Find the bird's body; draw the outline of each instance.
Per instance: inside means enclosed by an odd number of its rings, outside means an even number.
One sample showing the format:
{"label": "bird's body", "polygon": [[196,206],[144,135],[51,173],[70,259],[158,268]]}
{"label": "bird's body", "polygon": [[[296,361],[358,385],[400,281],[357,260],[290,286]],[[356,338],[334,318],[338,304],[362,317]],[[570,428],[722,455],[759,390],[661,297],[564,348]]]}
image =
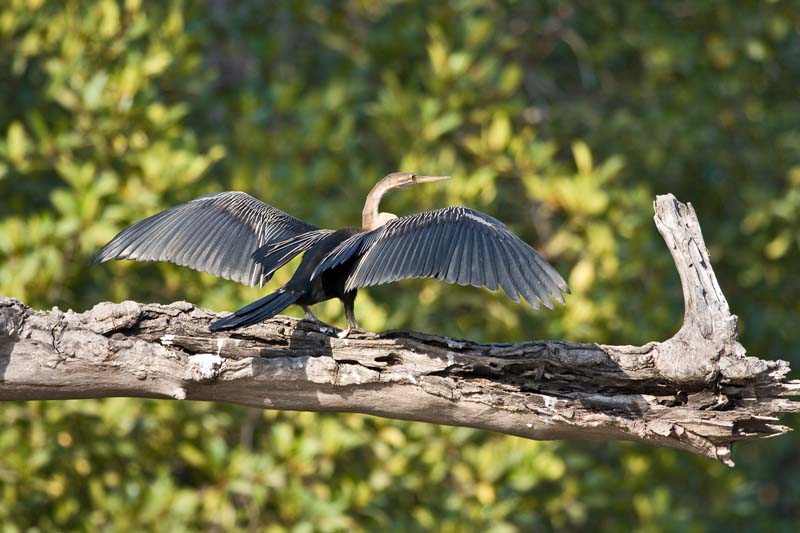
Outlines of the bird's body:
{"label": "bird's body", "polygon": [[303,296],[296,302],[300,305],[309,306],[334,298],[344,299],[348,293],[353,293],[351,298],[355,298],[356,289],[345,291],[345,286],[348,275],[352,268],[352,260],[322,273],[322,275],[312,278],[316,268],[320,262],[342,242],[360,231],[356,228],[350,227],[338,230],[324,238],[305,253],[298,267],[286,287],[302,292]]}
{"label": "bird's body", "polygon": [[[320,276],[312,277],[320,262],[341,243],[360,231],[356,228],[348,227],[330,233],[306,251],[297,269],[289,281],[279,290],[237,311],[228,317],[214,322],[211,327],[212,331],[225,330],[257,323],[270,318],[292,304],[300,305],[305,309],[308,317],[314,317],[307,307],[334,298],[338,298],[343,301],[350,323],[357,289],[345,290],[346,281],[354,260],[343,263],[325,271]],[[353,317],[351,328],[356,327]]]}
{"label": "bird's body", "polygon": [[412,277],[433,277],[452,283],[487,287],[494,291],[501,287],[514,302],[523,296],[535,309],[542,303],[551,309],[551,299],[564,303],[562,292],[570,292],[564,280],[540,255],[513,234],[499,221],[485,214],[463,207],[452,207],[401,217],[378,211],[380,200],[387,191],[446,178],[394,173],[381,180],[368,195],[362,214],[362,228],[344,228],[336,231],[317,228],[240,192],[219,193],[199,198],[154,215],[124,230],[102,249],[94,262],[121,259],[172,262],[250,285],[261,284],[300,253],[305,253],[292,278],[280,289],[211,324],[211,331],[229,330],[267,320],[292,304],[302,305],[308,318],[314,318],[308,306],[333,298],[339,298],[344,304],[348,325],[345,335],[357,327],[354,310],[357,289]]}

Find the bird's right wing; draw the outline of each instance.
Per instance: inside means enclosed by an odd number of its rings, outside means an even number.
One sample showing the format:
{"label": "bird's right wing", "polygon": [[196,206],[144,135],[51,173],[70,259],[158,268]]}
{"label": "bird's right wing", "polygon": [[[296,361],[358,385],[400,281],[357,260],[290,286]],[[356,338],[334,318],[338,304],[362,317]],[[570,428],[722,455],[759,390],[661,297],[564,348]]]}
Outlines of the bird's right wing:
{"label": "bird's right wing", "polygon": [[511,233],[504,224],[490,216],[464,207],[451,207],[398,218],[373,231],[357,234],[343,242],[322,261],[313,275],[357,257],[354,268],[345,285],[346,290],[386,283],[406,278],[431,277],[462,285],[485,286],[492,290],[502,287],[512,300],[517,301],[521,295],[536,309],[540,302],[552,309],[552,300],[564,302],[562,291],[569,292],[567,284],[551,265],[527,244]]}
{"label": "bird's right wing", "polygon": [[92,262],[99,263],[114,259],[128,259],[142,261],[167,261],[252,286],[263,283],[271,277],[252,256],[256,250],[268,243],[281,241],[318,228],[266,204],[245,193],[232,191],[207,195],[158,213],[125,229],[105,245]]}

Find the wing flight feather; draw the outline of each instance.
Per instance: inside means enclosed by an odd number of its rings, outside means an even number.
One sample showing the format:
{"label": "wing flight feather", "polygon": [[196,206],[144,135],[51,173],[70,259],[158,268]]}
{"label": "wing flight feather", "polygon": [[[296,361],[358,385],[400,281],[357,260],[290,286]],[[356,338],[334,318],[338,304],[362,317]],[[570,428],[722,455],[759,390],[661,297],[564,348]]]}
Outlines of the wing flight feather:
{"label": "wing flight feather", "polygon": [[503,289],[512,300],[518,301],[521,296],[535,308],[542,304],[552,309],[552,301],[564,302],[562,291],[569,292],[567,284],[549,263],[528,245],[511,233],[504,224],[490,216],[464,207],[452,207],[398,218],[370,232],[356,234],[333,250],[317,267],[313,276],[357,256],[356,264],[345,285],[346,290],[386,283],[402,279],[420,277],[433,277],[462,285],[485,286],[492,290]]}
{"label": "wing flight feather", "polygon": [[254,251],[269,243],[280,241],[318,229],[316,227],[289,215],[242,192],[231,191],[208,195],[160,212],[125,229],[104,246],[92,262],[99,263],[114,259],[128,259],[142,261],[167,261],[252,286],[267,281],[273,272],[265,273],[261,265],[251,257]]}

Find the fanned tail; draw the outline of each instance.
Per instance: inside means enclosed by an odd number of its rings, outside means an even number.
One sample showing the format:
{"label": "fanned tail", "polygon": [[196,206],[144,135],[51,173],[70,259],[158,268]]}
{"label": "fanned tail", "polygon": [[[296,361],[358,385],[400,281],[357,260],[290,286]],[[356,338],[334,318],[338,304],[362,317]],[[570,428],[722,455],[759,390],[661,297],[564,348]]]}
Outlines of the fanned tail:
{"label": "fanned tail", "polygon": [[282,288],[236,311],[231,315],[216,321],[211,324],[209,328],[212,332],[227,330],[250,325],[264,321],[276,315],[295,302],[299,299],[300,295]]}

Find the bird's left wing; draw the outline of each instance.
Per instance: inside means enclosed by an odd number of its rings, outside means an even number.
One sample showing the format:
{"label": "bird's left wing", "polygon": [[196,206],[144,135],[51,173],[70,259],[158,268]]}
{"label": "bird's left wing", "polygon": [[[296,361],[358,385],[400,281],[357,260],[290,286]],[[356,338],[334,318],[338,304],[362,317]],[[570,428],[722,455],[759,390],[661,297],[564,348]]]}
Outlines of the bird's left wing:
{"label": "bird's left wing", "polygon": [[256,250],[268,243],[279,241],[318,229],[316,227],[262,202],[243,192],[230,191],[207,195],[158,213],[125,229],[104,246],[92,263],[99,263],[114,259],[129,259],[141,261],[167,261],[252,286],[267,281],[273,272],[264,272],[261,264],[251,257]]}
{"label": "bird's left wing", "polygon": [[357,234],[342,243],[321,262],[314,275],[356,257],[354,268],[346,283],[346,290],[386,283],[406,278],[431,277],[463,285],[484,286],[492,290],[502,287],[512,300],[518,301],[521,296],[535,308],[539,308],[539,302],[552,309],[552,300],[564,303],[562,292],[569,292],[566,282],[542,256],[508,230],[504,224],[491,216],[463,207],[451,207],[398,218],[373,231]]}

